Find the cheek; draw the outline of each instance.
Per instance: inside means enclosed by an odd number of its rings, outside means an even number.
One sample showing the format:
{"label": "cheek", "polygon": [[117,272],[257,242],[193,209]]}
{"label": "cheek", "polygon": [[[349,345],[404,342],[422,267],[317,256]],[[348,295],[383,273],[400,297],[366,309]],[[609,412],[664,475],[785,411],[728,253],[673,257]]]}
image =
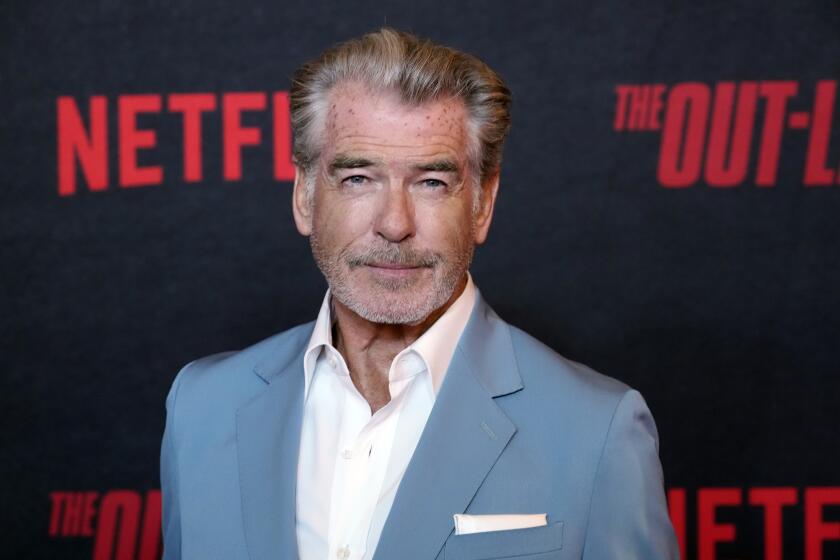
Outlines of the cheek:
{"label": "cheek", "polygon": [[440,207],[428,208],[418,214],[418,231],[424,242],[442,252],[456,252],[473,243],[471,228],[472,214],[469,207],[459,204]]}
{"label": "cheek", "polygon": [[329,243],[333,247],[342,248],[351,244],[357,239],[364,236],[370,228],[369,212],[361,204],[345,201],[330,200],[329,197],[324,197],[316,202],[313,217],[313,225],[315,232],[323,242]]}

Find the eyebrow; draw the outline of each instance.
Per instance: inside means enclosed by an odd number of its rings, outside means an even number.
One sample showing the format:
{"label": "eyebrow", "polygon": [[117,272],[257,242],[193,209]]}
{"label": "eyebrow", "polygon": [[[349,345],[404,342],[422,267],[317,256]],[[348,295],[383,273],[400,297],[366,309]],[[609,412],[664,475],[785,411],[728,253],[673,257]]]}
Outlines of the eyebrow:
{"label": "eyebrow", "polygon": [[[353,169],[370,167],[378,165],[378,161],[373,160],[363,157],[354,156],[345,154],[336,154],[327,166],[330,173],[343,169]],[[415,165],[414,169],[418,171],[433,172],[459,173],[459,169],[457,163],[450,159],[440,159]]]}
{"label": "eyebrow", "polygon": [[343,154],[337,154],[328,165],[328,168],[331,173],[341,169],[350,169],[370,167],[377,164],[373,161],[366,158],[351,156]]}
{"label": "eyebrow", "polygon": [[447,159],[443,159],[425,163],[419,164],[415,166],[415,169],[420,171],[441,172],[446,172],[457,173],[459,170],[457,165],[454,161]]}

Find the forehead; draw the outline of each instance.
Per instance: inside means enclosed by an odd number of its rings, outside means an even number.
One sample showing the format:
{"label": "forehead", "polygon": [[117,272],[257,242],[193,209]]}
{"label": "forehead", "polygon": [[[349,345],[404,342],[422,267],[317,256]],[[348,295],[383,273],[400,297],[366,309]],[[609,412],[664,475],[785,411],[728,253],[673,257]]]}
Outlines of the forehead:
{"label": "forehead", "polygon": [[372,92],[359,84],[344,84],[335,88],[328,97],[323,156],[330,157],[337,153],[371,156],[381,159],[412,159],[443,156],[449,156],[463,163],[467,158],[467,111],[462,101],[452,98],[441,99],[414,106],[403,103],[394,92]]}

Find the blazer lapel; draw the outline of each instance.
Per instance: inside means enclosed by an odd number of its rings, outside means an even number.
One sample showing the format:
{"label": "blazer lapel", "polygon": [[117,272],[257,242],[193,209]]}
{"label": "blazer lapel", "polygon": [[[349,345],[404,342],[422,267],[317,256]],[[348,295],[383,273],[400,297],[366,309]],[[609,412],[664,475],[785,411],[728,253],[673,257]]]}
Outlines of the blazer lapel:
{"label": "blazer lapel", "polygon": [[522,388],[507,327],[478,296],[471,318],[460,340],[423,433],[400,485],[374,555],[375,560],[398,558],[402,560],[435,558],[454,527],[453,514],[464,512],[488,473],[517,429],[493,399],[514,392]]}
{"label": "blazer lapel", "polygon": [[304,393],[303,353],[308,338],[304,336],[300,347],[291,352],[293,358],[286,363],[279,363],[271,355],[255,367],[255,373],[269,384],[265,390],[237,411],[237,447],[244,532],[250,560],[263,560],[289,559],[298,557],[295,522],[296,508],[296,478]]}

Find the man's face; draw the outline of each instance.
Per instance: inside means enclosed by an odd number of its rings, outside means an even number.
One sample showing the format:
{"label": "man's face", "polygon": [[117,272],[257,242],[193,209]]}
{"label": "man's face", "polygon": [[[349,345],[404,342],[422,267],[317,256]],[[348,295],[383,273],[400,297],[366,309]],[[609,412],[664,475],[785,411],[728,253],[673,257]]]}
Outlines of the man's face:
{"label": "man's face", "polygon": [[315,260],[327,279],[334,297],[361,317],[376,323],[417,324],[446,303],[464,277],[476,244],[483,242],[488,231],[497,182],[489,181],[475,213],[472,208],[478,189],[474,189],[468,155],[467,112],[462,102],[450,99],[432,102],[416,107],[405,106],[393,93],[375,94],[353,83],[334,88],[329,97],[323,146],[312,183],[314,194],[307,196],[303,174],[299,172],[295,187],[294,210],[299,231],[310,238]]}

